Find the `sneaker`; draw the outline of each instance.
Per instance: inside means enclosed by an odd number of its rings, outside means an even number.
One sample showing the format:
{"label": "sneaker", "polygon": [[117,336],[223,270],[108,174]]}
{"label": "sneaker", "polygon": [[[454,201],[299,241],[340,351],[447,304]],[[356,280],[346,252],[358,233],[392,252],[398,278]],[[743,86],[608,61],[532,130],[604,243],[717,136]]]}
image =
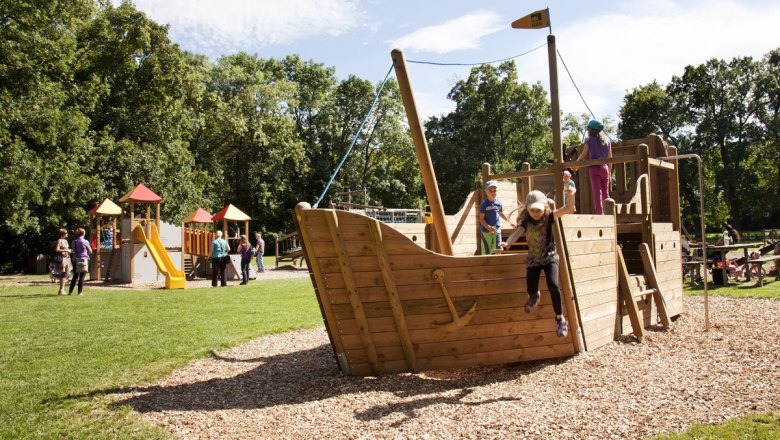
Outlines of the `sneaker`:
{"label": "sneaker", "polygon": [[540,295],[537,291],[537,293],[533,295],[529,294],[527,302],[525,304],[524,308],[526,313],[530,313],[535,309],[538,304],[540,300]]}
{"label": "sneaker", "polygon": [[568,327],[567,322],[565,318],[561,316],[560,318],[556,318],[556,332],[558,337],[563,337],[567,336],[568,332]]}

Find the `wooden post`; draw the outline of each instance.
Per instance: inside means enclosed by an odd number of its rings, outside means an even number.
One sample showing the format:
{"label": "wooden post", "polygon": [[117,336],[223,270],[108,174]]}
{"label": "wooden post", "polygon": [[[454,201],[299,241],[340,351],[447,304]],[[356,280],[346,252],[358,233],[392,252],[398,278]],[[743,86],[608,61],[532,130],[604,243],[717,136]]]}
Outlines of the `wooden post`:
{"label": "wooden post", "polygon": [[[308,231],[304,212],[312,207],[307,203],[301,202],[295,208],[294,217],[296,229],[299,237],[301,237],[303,254],[307,264],[311,276],[324,318],[324,324],[334,349],[334,355],[339,366],[344,374],[351,374],[342,338],[337,329],[332,328],[337,322],[333,311],[329,292],[327,288],[323,288],[326,284],[319,262],[314,256],[308,253],[313,251]],[[278,258],[278,236],[276,242],[277,251],[276,254]]]}
{"label": "wooden post", "polygon": [[417,112],[416,105],[410,81],[408,76],[405,59],[403,53],[400,49],[394,49],[391,54],[411,133],[414,143],[417,157],[430,207],[439,247],[441,253],[447,255],[453,255],[452,245],[450,235],[445,221],[444,212],[436,179],[423,129]]}
{"label": "wooden post", "polygon": [[[669,181],[669,205],[671,220],[674,226],[674,230],[678,231],[682,231],[681,224],[680,199],[679,194],[679,175],[678,160],[672,160],[671,162],[675,165],[674,170],[668,171]],[[668,156],[675,156],[678,154],[676,146],[668,146]]]}
{"label": "wooden post", "polygon": [[133,281],[134,271],[134,256],[135,254],[134,249],[135,245],[134,232],[135,225],[134,202],[130,201],[130,217],[129,221],[130,227],[129,235],[130,239],[130,272],[129,274],[130,280],[131,285]]}
{"label": "wooden post", "polygon": [[[527,197],[527,194],[534,189],[534,177],[530,176],[529,175],[526,179],[528,183],[527,188],[526,186],[526,191],[523,197],[522,202],[525,203],[525,197]],[[521,166],[521,171],[523,172],[527,172],[531,170],[530,165],[528,162],[524,162]]]}
{"label": "wooden post", "polygon": [[557,54],[555,36],[551,34],[547,36],[551,98],[553,149],[554,162],[552,167],[554,172],[555,201],[558,205],[562,205],[563,199],[563,183],[561,177],[561,165],[563,161],[563,154],[561,134],[560,106],[559,101],[558,78],[557,71]]}
{"label": "wooden post", "polygon": [[570,277],[569,260],[568,251],[564,242],[560,219],[554,220],[554,235],[560,256],[559,261],[559,276],[561,291],[563,302],[566,308],[571,330],[570,333],[574,350],[577,353],[585,351],[585,347],[580,344],[584,342],[578,314],[578,307],[574,305],[575,297],[575,291]]}

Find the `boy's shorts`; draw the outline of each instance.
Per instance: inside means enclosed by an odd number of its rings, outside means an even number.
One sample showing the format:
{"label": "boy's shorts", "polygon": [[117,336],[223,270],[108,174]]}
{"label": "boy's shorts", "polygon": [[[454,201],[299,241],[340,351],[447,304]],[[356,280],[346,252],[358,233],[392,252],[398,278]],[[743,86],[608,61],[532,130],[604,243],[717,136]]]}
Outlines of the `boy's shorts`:
{"label": "boy's shorts", "polygon": [[500,236],[500,228],[493,232],[480,231],[481,233],[481,249],[482,255],[491,255],[497,247],[499,240]]}

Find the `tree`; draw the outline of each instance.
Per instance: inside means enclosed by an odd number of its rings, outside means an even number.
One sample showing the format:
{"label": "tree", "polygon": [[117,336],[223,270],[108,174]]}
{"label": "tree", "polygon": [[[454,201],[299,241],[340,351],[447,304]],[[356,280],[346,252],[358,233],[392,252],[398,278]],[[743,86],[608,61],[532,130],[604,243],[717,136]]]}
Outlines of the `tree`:
{"label": "tree", "polygon": [[81,173],[73,159],[92,152],[92,143],[88,135],[88,121],[73,98],[80,94],[73,80],[71,67],[76,60],[77,32],[96,10],[90,1],[59,2],[54,0],[31,3],[18,0],[8,0],[0,3],[0,84],[0,165],[5,172],[0,184],[0,219],[0,270],[19,269],[25,262],[21,256],[47,251],[56,237],[56,228],[80,222],[85,218],[84,203],[91,199],[87,190],[97,183],[97,178]]}
{"label": "tree", "polygon": [[547,159],[553,158],[550,119],[550,107],[546,93],[540,84],[518,83],[515,62],[507,61],[498,66],[484,65],[473,68],[468,78],[457,83],[447,97],[456,102],[456,108],[450,114],[429,119],[425,125],[432,159],[436,172],[445,211],[450,212],[456,211],[470,192],[479,186],[481,163],[489,162],[496,173],[518,170],[523,162],[529,162],[533,168],[547,167]]}
{"label": "tree", "polygon": [[289,229],[291,221],[289,211],[297,201],[297,181],[307,170],[303,145],[297,135],[294,120],[286,108],[294,103],[295,84],[284,77],[267,73],[275,70],[273,64],[244,53],[234,55],[220,58],[209,72],[204,94],[202,133],[192,148],[196,157],[211,177],[207,190],[209,198],[217,203],[211,209],[218,209],[228,203],[233,203],[259,223],[261,229]]}

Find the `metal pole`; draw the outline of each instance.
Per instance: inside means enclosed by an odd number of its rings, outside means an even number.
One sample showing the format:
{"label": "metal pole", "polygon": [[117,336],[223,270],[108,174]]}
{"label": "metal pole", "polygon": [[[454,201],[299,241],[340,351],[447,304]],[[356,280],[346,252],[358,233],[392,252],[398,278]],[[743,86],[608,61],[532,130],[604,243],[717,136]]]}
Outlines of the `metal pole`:
{"label": "metal pole", "polygon": [[708,295],[708,287],[706,267],[707,255],[707,244],[705,232],[704,199],[702,167],[702,161],[699,155],[695,154],[682,154],[684,155],[679,155],[660,157],[658,159],[668,160],[687,159],[696,159],[698,167],[698,171],[700,198],[700,208],[702,248],[703,257],[702,255],[704,295],[705,331],[709,331],[709,320]]}

